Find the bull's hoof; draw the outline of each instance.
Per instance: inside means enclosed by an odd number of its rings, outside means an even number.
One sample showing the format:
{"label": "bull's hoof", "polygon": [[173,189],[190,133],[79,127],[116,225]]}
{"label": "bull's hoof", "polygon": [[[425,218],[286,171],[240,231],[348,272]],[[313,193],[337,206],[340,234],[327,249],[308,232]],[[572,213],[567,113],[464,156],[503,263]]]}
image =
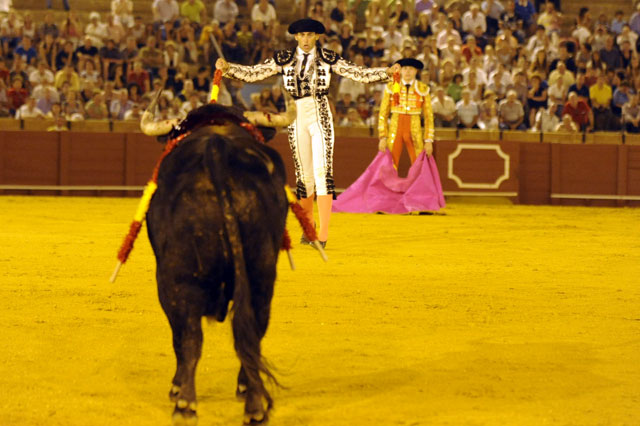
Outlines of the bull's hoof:
{"label": "bull's hoof", "polygon": [[257,413],[245,413],[244,418],[243,425],[266,425],[268,422],[268,415],[264,412],[259,412]]}
{"label": "bull's hoof", "polygon": [[180,387],[175,385],[173,385],[170,390],[169,395],[171,402],[177,402],[178,396],[180,392]]}
{"label": "bull's hoof", "polygon": [[172,426],[197,426],[197,417],[195,414],[191,415],[187,415],[184,413],[178,412],[174,412],[172,419]]}
{"label": "bull's hoof", "polygon": [[197,426],[196,402],[189,403],[186,400],[180,399],[176,402],[176,406],[172,418],[172,422],[173,426]]}
{"label": "bull's hoof", "polygon": [[247,386],[239,383],[236,389],[236,397],[237,399],[242,401],[246,400],[247,392]]}

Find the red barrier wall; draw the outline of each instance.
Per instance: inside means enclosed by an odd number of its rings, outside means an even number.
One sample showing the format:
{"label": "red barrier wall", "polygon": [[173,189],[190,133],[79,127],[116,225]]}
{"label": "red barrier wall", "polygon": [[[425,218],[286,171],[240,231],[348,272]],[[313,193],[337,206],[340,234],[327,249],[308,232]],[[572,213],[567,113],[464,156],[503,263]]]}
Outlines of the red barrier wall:
{"label": "red barrier wall", "polygon": [[[486,195],[506,196],[519,203],[536,204],[627,206],[640,205],[640,145],[559,144],[489,140],[485,141],[441,140],[436,142],[434,154],[437,162],[445,195],[481,196]],[[163,146],[154,139],[138,133],[108,133],[0,131],[0,194],[20,194],[137,195],[149,178]],[[346,188],[364,171],[377,152],[377,139],[368,137],[339,137],[336,142],[334,171],[336,188]],[[280,133],[270,143],[285,159],[289,183],[293,186],[296,181],[286,134]],[[408,161],[404,158],[399,169],[401,175],[407,172]]]}

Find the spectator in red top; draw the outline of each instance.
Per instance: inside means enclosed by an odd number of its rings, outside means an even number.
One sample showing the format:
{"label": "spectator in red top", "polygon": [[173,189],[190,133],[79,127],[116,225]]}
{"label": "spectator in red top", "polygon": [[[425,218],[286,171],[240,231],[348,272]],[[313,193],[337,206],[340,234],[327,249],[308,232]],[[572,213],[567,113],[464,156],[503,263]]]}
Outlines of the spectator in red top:
{"label": "spectator in red top", "polygon": [[10,111],[11,115],[15,115],[15,113],[26,101],[29,95],[28,91],[23,87],[23,79],[20,77],[14,77],[12,81],[12,88],[7,91],[7,98],[9,99],[9,103]]}
{"label": "spectator in red top", "polygon": [[133,62],[133,69],[127,76],[127,84],[136,83],[140,88],[143,94],[150,90],[150,77],[148,72],[142,68],[142,63],[139,59]]}
{"label": "spectator in red top", "polygon": [[465,58],[468,64],[473,56],[482,56],[483,53],[481,48],[477,46],[476,42],[476,38],[472,35],[468,35],[466,40],[466,44],[462,48],[461,53]]}
{"label": "spectator in red top", "polygon": [[593,129],[594,119],[593,113],[591,109],[585,101],[579,98],[575,91],[568,94],[568,100],[563,109],[563,115],[570,115],[574,122],[579,126],[581,131],[590,131]]}

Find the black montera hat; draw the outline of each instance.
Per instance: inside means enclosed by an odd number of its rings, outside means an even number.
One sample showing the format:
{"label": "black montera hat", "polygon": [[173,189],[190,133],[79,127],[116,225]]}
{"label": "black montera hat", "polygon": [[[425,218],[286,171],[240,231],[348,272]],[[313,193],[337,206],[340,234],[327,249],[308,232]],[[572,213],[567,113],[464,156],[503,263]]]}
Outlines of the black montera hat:
{"label": "black montera hat", "polygon": [[288,28],[288,32],[291,34],[296,34],[302,32],[311,32],[319,34],[325,34],[325,29],[324,25],[320,22],[316,20],[308,18],[304,18],[296,21],[291,24]]}
{"label": "black montera hat", "polygon": [[415,68],[419,71],[423,69],[424,67],[423,63],[420,61],[416,59],[412,58],[405,58],[398,60],[396,63],[403,67],[408,66],[410,66]]}

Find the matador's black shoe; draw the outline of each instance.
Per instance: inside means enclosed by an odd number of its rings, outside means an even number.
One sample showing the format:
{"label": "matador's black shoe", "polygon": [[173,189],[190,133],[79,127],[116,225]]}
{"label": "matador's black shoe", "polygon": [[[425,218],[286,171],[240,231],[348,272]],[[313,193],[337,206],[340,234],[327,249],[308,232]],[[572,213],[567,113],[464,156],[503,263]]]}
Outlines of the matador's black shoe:
{"label": "matador's black shoe", "polygon": [[304,233],[303,233],[300,239],[300,244],[305,245],[312,245],[312,242],[308,239]]}

